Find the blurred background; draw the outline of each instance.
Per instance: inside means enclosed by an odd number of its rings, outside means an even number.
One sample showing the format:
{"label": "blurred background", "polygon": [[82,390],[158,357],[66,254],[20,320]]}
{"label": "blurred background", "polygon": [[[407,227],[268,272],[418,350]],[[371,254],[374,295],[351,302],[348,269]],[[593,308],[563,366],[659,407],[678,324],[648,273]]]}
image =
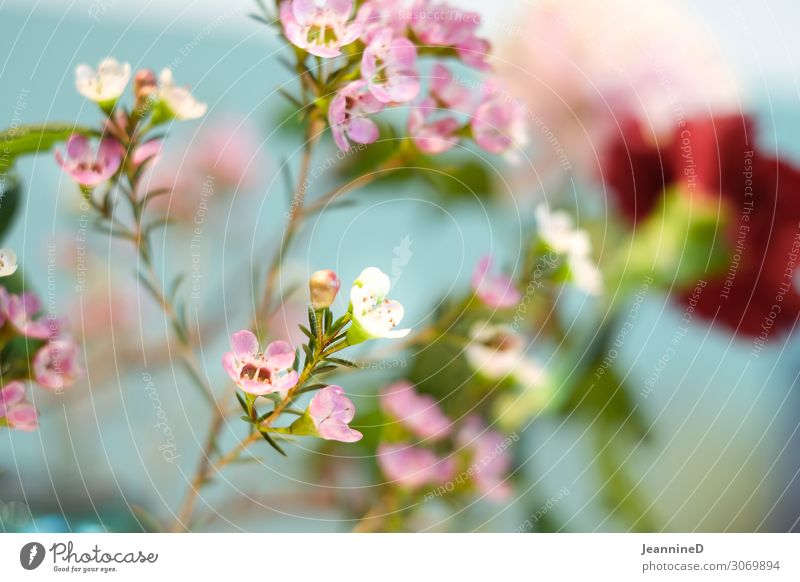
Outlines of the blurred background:
{"label": "blurred background", "polygon": [[[404,302],[411,327],[424,325],[443,296],[465,291],[477,258],[491,252],[505,265],[517,265],[536,201],[544,199],[578,210],[579,224],[591,230],[602,262],[612,208],[597,173],[603,167],[597,144],[616,128],[586,104],[602,102],[650,120],[657,132],[676,113],[751,112],[757,122],[759,146],[797,165],[800,161],[800,112],[798,70],[800,5],[789,0],[662,2],[611,1],[598,8],[586,0],[486,2],[454,0],[453,4],[483,13],[485,34],[496,44],[498,70],[535,114],[529,162],[516,166],[495,161],[463,191],[440,184],[387,182],[354,194],[355,205],[324,212],[305,229],[282,279],[288,303],[274,329],[290,337],[305,311],[302,296],[292,301],[289,290],[319,268],[333,268],[348,282],[369,264],[393,273],[393,295]],[[91,123],[97,115],[74,90],[74,67],[112,55],[137,67],[171,67],[177,80],[210,106],[205,119],[174,129],[152,177],[174,189],[167,211],[185,221],[160,240],[159,264],[166,281],[183,269],[192,274],[187,307],[199,334],[204,371],[220,391],[226,381],[219,363],[230,333],[246,325],[252,309],[251,290],[281,235],[287,204],[280,167],[295,164],[301,141],[276,90],[292,80],[276,60],[282,49],[274,34],[247,17],[254,8],[249,0],[163,2],[118,0],[0,1],[0,108],[3,126],[48,121]],[[435,503],[416,526],[419,530],[515,531],[546,503],[548,520],[535,529],[569,531],[625,531],[634,527],[603,501],[604,489],[632,487],[645,502],[646,527],[671,531],[783,531],[800,529],[800,436],[798,432],[800,346],[791,333],[777,337],[754,359],[751,341],[695,317],[687,327],[668,287],[648,294],[614,363],[626,376],[629,396],[652,428],[648,444],[628,446],[619,462],[627,476],[598,477],[596,445],[581,423],[554,416],[541,418],[524,430],[515,452],[517,489],[512,503],[481,502],[461,511]],[[50,310],[67,315],[84,346],[86,377],[64,394],[35,394],[34,402],[44,416],[38,433],[0,433],[0,521],[5,531],[142,530],[170,520],[196,463],[210,413],[189,386],[171,350],[164,318],[135,284],[135,256],[125,247],[93,232],[80,208],[76,189],[47,154],[19,164],[27,195],[7,245],[16,249],[27,278]],[[350,531],[353,518],[339,500],[371,495],[370,477],[355,469],[333,483],[327,473],[307,468],[327,452],[300,445],[287,460],[261,450],[258,463],[233,466],[203,493],[201,528],[210,531]],[[348,379],[348,392],[366,409],[394,372],[376,369]],[[576,297],[569,314],[579,326],[588,304]],[[225,442],[234,443],[244,428],[235,421],[223,431]],[[360,452],[341,462],[345,469],[358,464]],[[203,178],[214,174],[214,188],[203,189]]]}

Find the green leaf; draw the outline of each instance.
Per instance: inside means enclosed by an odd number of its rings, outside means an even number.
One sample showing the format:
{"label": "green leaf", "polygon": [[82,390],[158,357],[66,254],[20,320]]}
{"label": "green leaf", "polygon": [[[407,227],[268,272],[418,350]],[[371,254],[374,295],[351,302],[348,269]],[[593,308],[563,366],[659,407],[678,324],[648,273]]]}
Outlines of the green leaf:
{"label": "green leaf", "polygon": [[4,175],[0,171],[0,243],[6,238],[12,226],[18,210],[22,196],[22,187],[19,178],[15,173]]}
{"label": "green leaf", "polygon": [[359,368],[359,365],[349,360],[331,357],[327,357],[324,361],[344,367],[351,368]]}
{"label": "green leaf", "polygon": [[308,307],[308,313],[309,327],[312,334],[314,338],[319,338],[319,331],[317,319],[317,315],[315,311],[310,304]]}
{"label": "green leaf", "polygon": [[0,147],[4,154],[0,159],[0,175],[13,165],[14,161],[20,156],[33,154],[48,151],[56,144],[65,141],[73,134],[79,134],[87,136],[98,135],[95,130],[89,128],[60,123],[50,123],[35,125],[21,126],[0,131]]}
{"label": "green leaf", "polygon": [[649,426],[639,406],[633,400],[623,380],[619,378],[613,367],[603,367],[600,361],[596,365],[589,367],[584,378],[576,384],[575,388],[568,397],[565,407],[566,411],[582,415],[587,422],[616,430],[618,426],[631,433],[638,439],[645,439],[649,432]]}
{"label": "green leaf", "polygon": [[279,453],[285,457],[289,457],[284,451],[277,443],[268,433],[267,431],[260,431],[260,433],[266,442],[271,446]]}
{"label": "green leaf", "polygon": [[243,410],[246,414],[250,414],[250,410],[248,405],[243,396],[237,391],[235,394],[238,401]]}

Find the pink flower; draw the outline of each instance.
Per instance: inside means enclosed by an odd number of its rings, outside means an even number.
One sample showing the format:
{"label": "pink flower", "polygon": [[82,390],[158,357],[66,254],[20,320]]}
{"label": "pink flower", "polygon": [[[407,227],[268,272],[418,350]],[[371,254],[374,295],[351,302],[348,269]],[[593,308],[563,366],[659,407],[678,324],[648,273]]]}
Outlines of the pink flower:
{"label": "pink flower", "polygon": [[124,156],[124,149],[119,142],[111,138],[104,138],[100,141],[96,154],[92,149],[87,138],[78,134],[74,134],[68,139],[66,147],[67,156],[65,159],[60,151],[56,151],[55,157],[62,169],[81,185],[93,187],[111,178],[120,167]]}
{"label": "pink flower", "polygon": [[367,85],[366,81],[360,80],[349,84],[339,91],[330,104],[328,117],[335,144],[343,151],[348,151],[350,147],[348,138],[356,143],[365,144],[373,143],[378,139],[379,133],[378,126],[367,116],[382,111],[384,105],[373,96],[371,92],[364,91]]}
{"label": "pink flower", "polygon": [[418,394],[410,383],[404,381],[400,381],[386,388],[381,395],[381,405],[386,412],[399,421],[420,438],[436,440],[446,437],[451,432],[451,422],[442,412],[434,398],[428,395]]}
{"label": "pink flower", "polygon": [[154,164],[158,161],[161,153],[161,144],[160,140],[154,139],[149,141],[148,141],[136,148],[131,158],[132,162],[136,167],[148,162]]}
{"label": "pink flower", "polygon": [[476,110],[471,124],[473,137],[478,145],[487,151],[494,154],[507,154],[526,145],[528,141],[527,126],[524,107],[495,87],[491,87],[486,91],[482,101]]}
{"label": "pink flower", "polygon": [[512,465],[512,459],[508,450],[510,440],[497,431],[487,429],[477,417],[472,416],[465,420],[457,436],[457,443],[469,451],[471,459],[469,473],[472,474],[474,484],[487,498],[497,501],[507,500],[512,491],[508,481],[508,473]]}
{"label": "pink flower", "polygon": [[431,95],[442,107],[458,111],[469,112],[470,110],[471,94],[469,88],[458,82],[448,67],[440,63],[436,63],[432,68],[430,89]]}
{"label": "pink flower", "polygon": [[377,461],[384,475],[393,483],[411,489],[416,489],[425,485],[441,485],[453,478],[456,468],[453,457],[440,458],[434,453],[427,449],[406,444],[384,444],[379,445],[377,452]]}
{"label": "pink flower", "polygon": [[401,0],[367,0],[359,10],[358,19],[363,25],[361,40],[368,45],[378,33],[387,28],[391,30],[394,36],[405,36],[410,20],[410,11],[407,5],[407,1]]}
{"label": "pink flower", "polygon": [[17,332],[29,338],[43,340],[57,337],[60,332],[60,323],[54,319],[36,316],[41,310],[41,303],[37,296],[32,293],[24,293],[20,295],[8,295],[0,300],[0,304],[5,303],[5,315]]}
{"label": "pink flower", "polygon": [[478,263],[472,277],[472,287],[478,297],[488,306],[492,308],[507,308],[520,303],[522,295],[511,278],[502,274],[491,275],[490,273],[493,261],[491,255],[485,255]]}
{"label": "pink flower", "polygon": [[369,90],[376,99],[383,103],[401,103],[411,101],[419,94],[420,84],[415,68],[417,54],[415,45],[408,39],[401,36],[395,38],[391,29],[387,28],[378,32],[363,53],[361,70],[363,79],[367,81]]}
{"label": "pink flower", "polygon": [[298,383],[298,373],[293,368],[295,353],[288,343],[281,341],[274,341],[268,345],[264,353],[259,352],[258,338],[247,329],[232,334],[231,339],[232,351],[223,355],[223,366],[230,378],[249,394],[260,395],[276,393],[283,397]]}
{"label": "pink flower", "polygon": [[459,140],[455,133],[460,129],[460,123],[455,118],[448,116],[442,117],[438,115],[441,110],[437,109],[435,100],[429,97],[425,99],[417,106],[411,109],[408,118],[408,132],[417,148],[424,153],[434,155],[443,153],[450,150],[458,144]]}
{"label": "pink flower", "polygon": [[13,381],[0,389],[0,419],[4,419],[8,426],[15,429],[25,431],[35,431],[38,427],[38,416],[34,407],[25,399],[25,388],[21,381]]}
{"label": "pink flower", "polygon": [[344,390],[339,386],[332,385],[321,389],[310,402],[308,412],[320,437],[324,439],[349,443],[361,440],[363,434],[349,427],[348,423],[354,419],[355,409],[351,400],[344,395]]}
{"label": "pink flower", "polygon": [[481,25],[481,16],[475,12],[464,12],[453,7],[446,3],[436,3],[432,0],[418,0],[411,11],[411,28],[422,44],[426,45],[446,47],[453,47],[465,64],[484,70],[490,68],[486,60],[490,47],[489,42],[477,36],[477,32]]}
{"label": "pink flower", "polygon": [[363,27],[360,20],[350,21],[353,10],[353,0],[285,0],[280,7],[280,18],[286,36],[290,42],[316,56],[330,58],[341,54],[341,47],[351,44],[360,37]]}
{"label": "pink flower", "polygon": [[73,384],[82,372],[78,362],[79,351],[76,342],[68,337],[49,342],[39,349],[32,362],[33,374],[36,382],[45,388],[53,390],[61,390]]}

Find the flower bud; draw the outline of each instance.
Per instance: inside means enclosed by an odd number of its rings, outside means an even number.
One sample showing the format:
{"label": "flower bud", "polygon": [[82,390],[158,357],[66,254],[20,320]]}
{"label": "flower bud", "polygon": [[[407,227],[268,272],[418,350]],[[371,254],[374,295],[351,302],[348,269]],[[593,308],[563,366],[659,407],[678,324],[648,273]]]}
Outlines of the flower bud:
{"label": "flower bud", "polygon": [[319,310],[329,307],[335,299],[340,289],[341,283],[336,273],[331,270],[322,270],[314,273],[309,280],[310,295],[312,305],[315,310]]}
{"label": "flower bud", "polygon": [[134,78],[134,92],[137,108],[142,109],[146,106],[149,99],[157,89],[157,80],[154,72],[149,69],[141,69],[136,74]]}

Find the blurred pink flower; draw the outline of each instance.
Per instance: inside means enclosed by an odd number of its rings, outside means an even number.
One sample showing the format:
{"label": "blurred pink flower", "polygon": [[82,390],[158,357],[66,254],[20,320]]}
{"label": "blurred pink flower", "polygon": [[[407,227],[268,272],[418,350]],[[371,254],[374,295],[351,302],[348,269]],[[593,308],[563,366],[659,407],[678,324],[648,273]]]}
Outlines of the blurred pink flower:
{"label": "blurred pink flower", "polygon": [[516,94],[523,98],[535,121],[537,141],[541,140],[539,172],[550,166],[553,177],[560,177],[567,171],[578,171],[582,177],[592,178],[600,172],[598,153],[602,153],[606,140],[619,133],[618,120],[634,117],[658,136],[669,135],[673,126],[683,117],[690,118],[702,114],[740,111],[740,87],[712,32],[686,3],[669,0],[651,0],[643,11],[639,0],[540,0],[520,12],[516,26],[525,34],[507,34],[498,47],[500,73]]}
{"label": "blurred pink flower", "polygon": [[430,79],[430,93],[442,107],[467,113],[471,111],[471,93],[468,87],[458,81],[454,76],[448,67],[440,63],[437,63],[432,67]]}
{"label": "blurred pink flower", "polygon": [[361,34],[363,26],[359,20],[351,21],[353,10],[353,0],[284,0],[280,7],[280,19],[286,36],[290,42],[316,56],[330,58],[341,54],[341,47],[348,45],[357,40]]}
{"label": "blurred pink flower", "polygon": [[418,105],[410,109],[408,120],[408,133],[418,149],[424,153],[434,155],[443,153],[450,150],[460,141],[456,134],[461,125],[457,119],[449,116],[437,107],[434,99],[429,97],[425,99]]}
{"label": "blurred pink flower", "polygon": [[67,157],[65,158],[60,151],[56,151],[55,156],[58,163],[66,173],[70,175],[75,181],[82,185],[91,187],[96,186],[112,177],[120,167],[125,153],[121,143],[111,138],[104,138],[100,141],[96,154],[91,147],[87,138],[78,134],[73,134],[67,142],[66,147]]}
{"label": "blurred pink flower", "polygon": [[78,362],[79,350],[76,342],[70,338],[62,338],[49,342],[39,349],[32,362],[33,373],[35,381],[43,387],[52,390],[60,390],[70,386],[75,382],[82,372]]}
{"label": "blurred pink flower", "polygon": [[353,420],[355,413],[355,408],[351,400],[344,395],[344,391],[340,386],[332,385],[319,390],[310,403],[308,412],[320,437],[326,440],[333,440],[347,443],[359,441],[363,435],[358,431],[347,426]]}
{"label": "blurred pink flower", "polygon": [[343,151],[347,151],[351,148],[348,139],[361,144],[367,144],[375,142],[379,136],[378,125],[367,116],[379,112],[383,109],[384,105],[371,94],[365,90],[367,83],[360,79],[349,84],[339,91],[330,104],[328,116],[334,140],[337,146]]}
{"label": "blurred pink flower", "polygon": [[523,296],[511,278],[503,274],[490,274],[493,261],[491,255],[485,255],[478,263],[472,277],[472,287],[478,297],[488,306],[492,308],[506,308],[519,304]]}
{"label": "blurred pink flower", "polygon": [[3,296],[0,300],[0,306],[5,305],[4,311],[5,315],[17,332],[29,338],[43,340],[58,337],[60,330],[60,324],[58,320],[44,316],[37,317],[42,307],[39,298],[33,293],[24,293],[20,295],[7,294],[3,288],[2,292]]}
{"label": "blurred pink flower", "polygon": [[193,172],[214,178],[214,186],[216,190],[238,190],[252,187],[258,183],[263,173],[263,162],[257,154],[261,148],[261,141],[255,126],[233,116],[228,115],[203,125],[196,140],[190,145],[187,155],[187,167]]}
{"label": "blurred pink flower", "polygon": [[472,416],[465,420],[459,430],[456,440],[458,445],[467,449],[470,453],[470,468],[468,472],[472,475],[475,486],[488,498],[495,501],[502,501],[508,499],[512,492],[511,486],[508,482],[508,474],[512,466],[512,459],[508,449],[511,441],[498,432],[487,429],[479,418]]}
{"label": "blurred pink flower", "polygon": [[232,334],[231,339],[232,351],[224,354],[222,362],[225,370],[233,381],[249,394],[260,395],[276,393],[285,398],[288,391],[297,384],[299,374],[292,368],[295,358],[295,352],[288,343],[281,341],[274,341],[268,345],[264,353],[260,353],[257,336],[248,330],[243,330]]}
{"label": "blurred pink flower", "polygon": [[491,153],[499,155],[507,154],[514,158],[516,152],[528,144],[528,136],[527,123],[524,107],[509,94],[495,85],[489,85],[485,91],[481,102],[476,109],[471,123],[473,138],[480,147]]}
{"label": "blurred pink flower", "polygon": [[358,19],[363,25],[361,40],[368,45],[378,33],[389,28],[395,36],[403,36],[407,31],[410,21],[409,0],[366,0],[359,10]]}
{"label": "blurred pink flower", "polygon": [[428,395],[418,394],[412,385],[405,381],[400,381],[386,388],[380,396],[381,405],[386,412],[400,422],[420,438],[436,440],[446,437],[451,431],[451,421],[445,416],[434,398]]}
{"label": "blurred pink flower", "polygon": [[463,62],[468,65],[480,69],[485,70],[490,68],[486,60],[491,47],[488,41],[477,36],[477,32],[481,25],[481,18],[478,13],[462,11],[444,2],[435,2],[435,0],[417,0],[410,11],[411,16],[410,27],[422,45],[453,47]]}
{"label": "blurred pink flower", "polygon": [[23,383],[18,381],[10,382],[0,389],[0,418],[4,419],[10,428],[25,431],[35,431],[38,427],[38,415],[35,408],[31,404],[27,402],[25,395],[25,387]]}
{"label": "blurred pink flower", "polygon": [[420,84],[415,68],[417,54],[415,45],[408,38],[395,36],[389,27],[377,32],[363,53],[361,70],[363,79],[367,81],[369,90],[376,99],[383,103],[401,103],[413,100],[419,94]]}
{"label": "blurred pink flower", "polygon": [[440,458],[434,453],[427,449],[407,444],[390,444],[382,443],[377,450],[377,461],[384,475],[394,484],[411,489],[416,489],[425,485],[441,485],[453,478],[456,470],[455,460],[451,457]]}
{"label": "blurred pink flower", "polygon": [[139,166],[145,163],[155,164],[159,160],[162,145],[160,140],[154,139],[144,143],[135,149],[131,158],[132,163],[136,166]]}

